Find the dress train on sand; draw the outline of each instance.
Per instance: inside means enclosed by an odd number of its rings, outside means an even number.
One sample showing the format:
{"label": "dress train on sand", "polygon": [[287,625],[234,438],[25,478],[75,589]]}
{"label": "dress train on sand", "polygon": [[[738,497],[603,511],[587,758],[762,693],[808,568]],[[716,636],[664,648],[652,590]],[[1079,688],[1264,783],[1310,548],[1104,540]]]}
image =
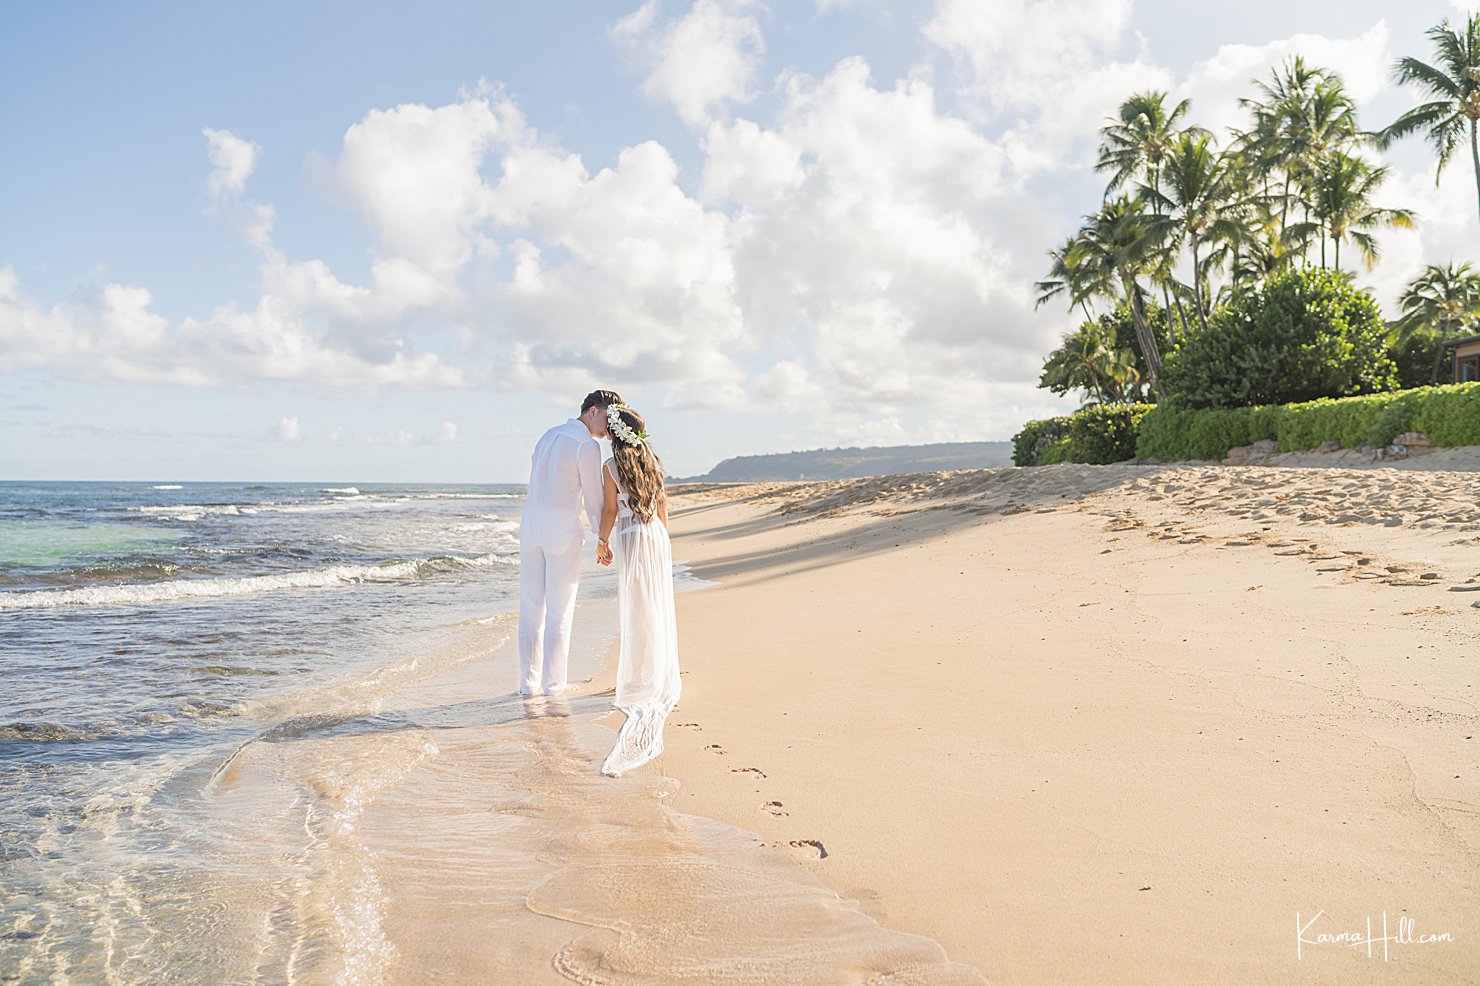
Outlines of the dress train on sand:
{"label": "dress train on sand", "polygon": [[[619,514],[612,542],[618,585],[618,605],[620,637],[616,694],[613,704],[628,717],[600,771],[615,777],[647,762],[663,752],[662,728],[679,698],[681,690],[678,656],[671,546],[668,530],[657,517],[642,523],[632,515],[626,494],[618,483]],[[606,468],[615,474],[609,461]]]}

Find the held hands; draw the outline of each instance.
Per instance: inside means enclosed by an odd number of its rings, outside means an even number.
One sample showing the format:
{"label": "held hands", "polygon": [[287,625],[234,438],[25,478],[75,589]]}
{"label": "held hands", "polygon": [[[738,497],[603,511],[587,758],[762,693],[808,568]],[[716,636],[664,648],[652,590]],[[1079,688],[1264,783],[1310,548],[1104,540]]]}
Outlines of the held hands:
{"label": "held hands", "polygon": [[599,565],[608,566],[613,562],[614,556],[610,545],[598,543],[596,550],[596,559]]}

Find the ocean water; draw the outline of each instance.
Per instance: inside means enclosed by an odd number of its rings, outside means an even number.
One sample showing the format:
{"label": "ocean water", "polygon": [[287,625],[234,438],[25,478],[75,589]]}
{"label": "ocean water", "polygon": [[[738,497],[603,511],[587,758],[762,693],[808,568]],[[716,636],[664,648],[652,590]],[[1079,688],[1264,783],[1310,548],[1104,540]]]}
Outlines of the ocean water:
{"label": "ocean water", "polygon": [[[934,941],[886,930],[748,832],[667,808],[676,783],[653,768],[613,780],[597,770],[615,735],[610,692],[528,702],[516,697],[517,524],[521,486],[6,483],[0,492],[0,983],[643,983],[979,983],[977,971],[951,963]],[[614,575],[587,558],[571,663],[572,682],[599,673],[615,636]],[[679,566],[679,588],[701,585]]]}
{"label": "ocean water", "polygon": [[[517,594],[517,528],[523,487],[373,485],[0,483],[0,886],[6,924],[0,928],[0,977],[27,969],[35,980],[69,970],[86,982],[113,941],[147,947],[147,923],[158,916],[145,901],[165,889],[171,869],[212,857],[200,813],[201,781],[246,742],[321,728],[348,717],[370,715],[391,686],[468,658],[508,636],[497,617],[513,611]],[[608,572],[593,569],[585,580],[588,597],[610,590]]]}

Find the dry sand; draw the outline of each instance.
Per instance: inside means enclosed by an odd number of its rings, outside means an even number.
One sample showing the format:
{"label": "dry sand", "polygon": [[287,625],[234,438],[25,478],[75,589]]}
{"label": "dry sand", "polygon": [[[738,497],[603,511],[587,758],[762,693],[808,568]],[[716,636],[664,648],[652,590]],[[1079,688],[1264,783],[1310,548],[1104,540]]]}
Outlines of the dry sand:
{"label": "dry sand", "polygon": [[[667,752],[648,770],[681,780],[673,808],[752,829],[888,927],[928,936],[996,983],[1473,983],[1480,979],[1480,657],[1480,476],[1463,472],[1212,466],[1063,465],[832,482],[683,488],[673,511],[676,557],[719,585],[679,596],[684,695],[666,730]],[[1316,942],[1320,934],[1382,932],[1384,912],[1389,936],[1406,936],[1368,947]]]}

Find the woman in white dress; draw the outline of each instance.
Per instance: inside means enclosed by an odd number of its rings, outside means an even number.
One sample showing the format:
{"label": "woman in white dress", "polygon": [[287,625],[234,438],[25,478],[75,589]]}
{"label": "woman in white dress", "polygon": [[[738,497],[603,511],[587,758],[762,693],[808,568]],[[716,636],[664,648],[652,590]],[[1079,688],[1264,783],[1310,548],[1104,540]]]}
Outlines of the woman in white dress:
{"label": "woman in white dress", "polygon": [[607,410],[613,455],[603,467],[604,504],[599,528],[598,561],[605,566],[616,562],[620,639],[615,706],[628,716],[601,771],[615,777],[651,760],[663,751],[662,731],[666,718],[680,698],[680,685],[671,550],[662,464],[650,447],[641,415],[623,404],[611,404]]}

